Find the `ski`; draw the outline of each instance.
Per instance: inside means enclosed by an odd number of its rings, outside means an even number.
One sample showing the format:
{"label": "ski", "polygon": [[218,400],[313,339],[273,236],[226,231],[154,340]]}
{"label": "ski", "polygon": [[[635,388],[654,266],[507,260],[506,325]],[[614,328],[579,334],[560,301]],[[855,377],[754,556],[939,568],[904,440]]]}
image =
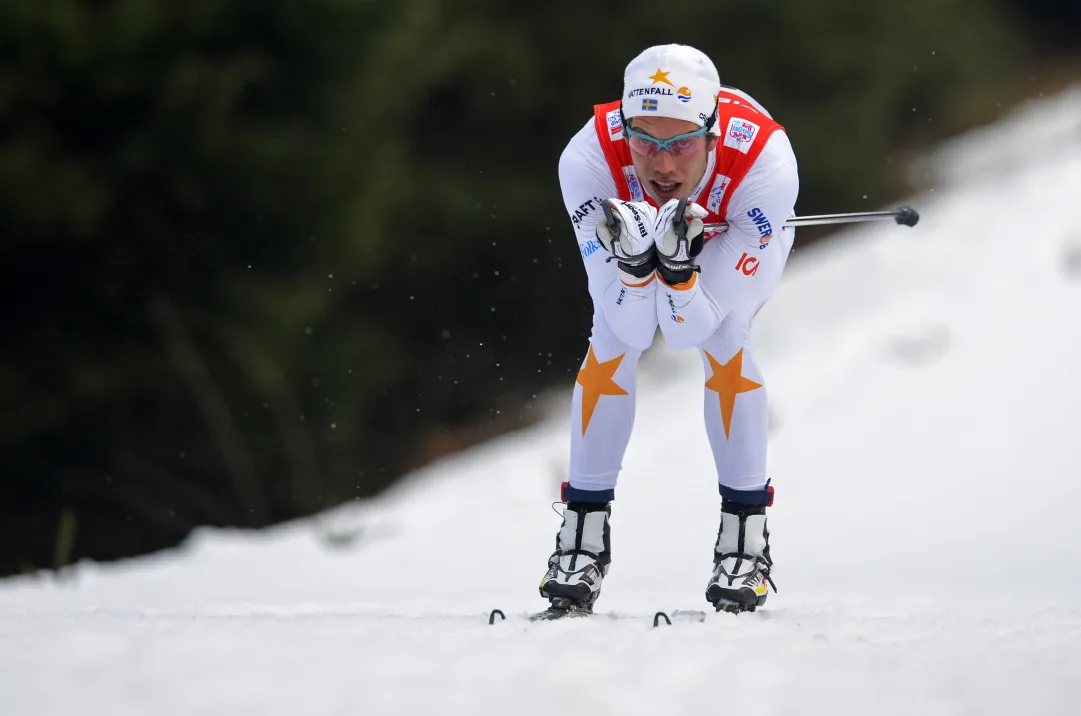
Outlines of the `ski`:
{"label": "ski", "polygon": [[593,613],[592,610],[574,607],[570,608],[550,607],[542,611],[528,616],[528,621],[532,622],[537,621],[551,621],[568,618],[588,618],[598,616]]}
{"label": "ski", "polygon": [[[525,616],[528,622],[549,621],[586,618],[610,621],[634,619],[649,620],[649,616],[642,614],[632,614],[613,612],[595,612],[590,608],[571,603],[559,603],[539,612]],[[701,610],[691,609],[677,609],[669,612],[659,611],[652,615],[652,627],[667,626],[677,623],[693,623],[706,621],[707,612]],[[506,621],[506,616],[502,610],[493,609],[489,615],[488,625],[493,625],[500,621]]]}
{"label": "ski", "polygon": [[542,611],[534,614],[529,617],[529,621],[549,621],[566,618],[576,618],[592,616],[593,611],[591,606],[584,606],[577,602],[564,598],[553,598],[549,607]]}

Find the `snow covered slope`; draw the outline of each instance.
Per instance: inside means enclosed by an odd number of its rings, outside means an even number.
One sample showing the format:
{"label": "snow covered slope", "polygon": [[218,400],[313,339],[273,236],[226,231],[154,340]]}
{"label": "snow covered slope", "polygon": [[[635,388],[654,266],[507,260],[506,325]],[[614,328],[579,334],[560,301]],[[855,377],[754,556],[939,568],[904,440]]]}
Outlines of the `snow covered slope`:
{"label": "snow covered slope", "polygon": [[[155,714],[663,714],[674,713],[835,714],[1076,713],[1081,694],[1081,376],[1081,271],[1068,258],[1081,252],[1081,89],[1021,110],[1016,116],[945,147],[929,158],[926,170],[941,181],[933,193],[912,199],[924,217],[916,229],[882,225],[846,231],[830,244],[800,250],[757,326],[757,345],[776,417],[770,461],[778,498],[770,518],[778,592],[759,613],[651,630],[649,617],[655,609],[702,608],[719,510],[710,452],[700,423],[703,375],[694,353],[669,354],[659,338],[640,386],[638,418],[613,512],[613,566],[597,609],[634,618],[530,624],[517,617],[545,606],[535,593],[560,520],[549,510],[566,456],[567,415],[426,468],[386,497],[325,516],[363,529],[357,547],[327,552],[309,521],[258,534],[201,531],[183,551],[111,566],[82,565],[68,586],[19,579],[0,583],[0,714]],[[675,465],[664,446],[690,436],[686,459]],[[489,628],[485,614],[496,606],[511,619]]]}

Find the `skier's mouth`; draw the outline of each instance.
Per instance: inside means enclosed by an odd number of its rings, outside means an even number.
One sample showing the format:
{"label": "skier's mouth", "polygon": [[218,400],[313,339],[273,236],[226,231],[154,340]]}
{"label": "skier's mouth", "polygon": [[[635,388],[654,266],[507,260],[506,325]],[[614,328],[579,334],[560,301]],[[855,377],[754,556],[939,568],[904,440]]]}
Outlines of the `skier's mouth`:
{"label": "skier's mouth", "polygon": [[651,180],[650,182],[658,198],[670,199],[676,196],[681,186],[681,182],[663,182],[655,180]]}

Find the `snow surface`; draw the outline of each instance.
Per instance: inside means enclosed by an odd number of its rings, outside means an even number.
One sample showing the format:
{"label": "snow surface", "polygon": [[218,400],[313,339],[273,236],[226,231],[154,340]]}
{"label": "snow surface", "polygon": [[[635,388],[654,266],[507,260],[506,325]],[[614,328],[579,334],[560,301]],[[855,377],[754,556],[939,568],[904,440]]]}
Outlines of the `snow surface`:
{"label": "snow surface", "polygon": [[[24,578],[0,582],[0,714],[533,714],[742,713],[769,714],[1072,714],[1081,711],[1081,531],[1078,518],[1081,415],[1081,272],[1066,259],[1081,252],[1081,93],[1078,89],[1021,109],[1008,119],[940,148],[925,164],[936,191],[913,199],[923,218],[915,229],[875,224],[842,232],[834,242],[798,251],[756,329],[756,347],[769,387],[775,423],[769,460],[778,496],[770,517],[778,593],[755,615],[710,614],[706,622],[650,629],[655,609],[702,608],[719,510],[714,473],[701,419],[703,375],[695,353],[668,354],[659,338],[640,377],[638,418],[613,512],[613,566],[597,609],[631,618],[531,624],[520,617],[545,605],[535,593],[560,520],[550,509],[567,456],[568,417],[565,400],[548,422],[431,465],[382,498],[260,533],[202,530],[181,550],[113,565],[80,564],[68,583]],[[322,525],[361,531],[355,546],[330,550],[319,537]],[[490,627],[486,613],[497,606],[510,620]],[[685,458],[675,463],[670,445],[680,445]]]}

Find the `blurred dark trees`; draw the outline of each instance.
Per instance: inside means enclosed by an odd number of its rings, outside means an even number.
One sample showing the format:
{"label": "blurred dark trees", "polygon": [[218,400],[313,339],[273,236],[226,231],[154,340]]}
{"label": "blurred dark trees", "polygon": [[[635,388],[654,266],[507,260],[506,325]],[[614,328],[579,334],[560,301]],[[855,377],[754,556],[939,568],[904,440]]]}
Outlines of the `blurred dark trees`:
{"label": "blurred dark trees", "polygon": [[1081,4],[1075,0],[1000,0],[1004,5],[1022,19],[1026,26],[1024,30],[1030,43],[1044,52],[1058,49],[1075,50],[1081,46]]}
{"label": "blurred dark trees", "polygon": [[725,4],[672,0],[658,20],[656,3],[545,3],[325,0],[204,0],[187,4],[134,0],[6,0],[0,6],[0,253],[5,320],[0,355],[0,575],[84,558],[113,558],[175,545],[196,524],[262,526],[375,493],[413,466],[529,421],[539,389],[569,383],[585,348],[591,314],[577,251],[556,183],[556,161],[565,142],[590,117],[592,105],[618,97],[625,62],[649,44],[675,41],[696,45],[714,57],[724,82],[751,92],[787,127],[801,162],[801,212],[873,209],[907,190],[901,171],[909,151],[992,115],[1025,92],[1019,69],[1039,53],[1032,39],[1055,9],[1019,25],[1006,4],[973,0],[915,0],[901,5],[842,0]]}

